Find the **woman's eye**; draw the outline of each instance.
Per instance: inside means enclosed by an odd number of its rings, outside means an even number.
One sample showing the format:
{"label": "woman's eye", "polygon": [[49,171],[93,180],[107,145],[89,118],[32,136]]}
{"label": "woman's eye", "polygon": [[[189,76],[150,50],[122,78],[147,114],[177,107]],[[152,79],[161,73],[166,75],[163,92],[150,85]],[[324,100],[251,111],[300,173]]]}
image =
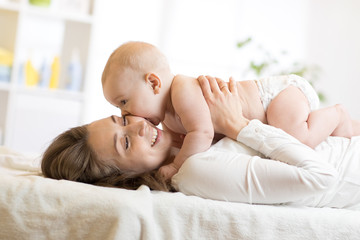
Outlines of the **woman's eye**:
{"label": "woman's eye", "polygon": [[126,104],[127,102],[127,100],[121,100],[120,103],[122,106]]}
{"label": "woman's eye", "polygon": [[129,142],[128,137],[125,137],[125,149],[128,149],[129,145]]}

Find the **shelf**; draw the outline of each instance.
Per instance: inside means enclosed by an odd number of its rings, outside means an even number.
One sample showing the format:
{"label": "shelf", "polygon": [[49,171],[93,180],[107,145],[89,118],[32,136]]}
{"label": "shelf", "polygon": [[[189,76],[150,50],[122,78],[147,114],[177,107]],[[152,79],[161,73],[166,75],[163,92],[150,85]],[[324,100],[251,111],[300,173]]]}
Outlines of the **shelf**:
{"label": "shelf", "polygon": [[[69,5],[64,0],[50,1],[53,3],[48,7],[43,7],[30,5],[28,0],[0,0],[0,47],[14,53],[11,73],[9,81],[0,81],[0,128],[1,132],[0,143],[19,151],[42,152],[44,146],[59,134],[68,128],[83,124],[82,119],[84,105],[88,63],[90,57],[89,50],[94,22],[93,9],[96,0],[89,0],[89,14],[87,14],[88,5],[84,4],[78,12]],[[49,88],[51,79],[57,79],[55,88]],[[73,85],[73,90],[68,90],[68,86],[72,81],[77,84]],[[77,66],[76,70],[69,72],[69,66]]]}
{"label": "shelf", "polygon": [[12,2],[8,2],[6,1],[4,2],[0,0],[0,9],[2,9],[12,11],[19,11],[20,9],[20,3]]}
{"label": "shelf", "polygon": [[66,99],[68,100],[81,101],[84,99],[84,94],[81,92],[70,91],[66,90],[58,89],[52,89],[36,87],[28,87],[24,86],[22,87],[17,87],[15,90],[17,94],[24,94],[37,96],[42,97]]}
{"label": "shelf", "polygon": [[42,97],[50,97],[59,98],[77,101],[82,101],[84,98],[84,92],[66,90],[62,89],[55,89],[43,88],[35,86],[33,87],[21,86],[13,87],[8,83],[0,82],[0,95],[2,91],[3,92],[9,92],[10,90],[16,92],[16,94],[23,94],[34,95]]}
{"label": "shelf", "polygon": [[92,15],[86,14],[80,14],[73,12],[69,12],[69,13],[64,11],[56,10],[49,8],[40,7],[28,5],[24,10],[24,13],[27,14],[31,15],[42,16],[48,18],[59,19],[67,21],[71,21],[91,24],[93,19]]}
{"label": "shelf", "polygon": [[6,10],[31,15],[42,16],[48,18],[59,19],[67,21],[71,21],[91,24],[93,21],[93,17],[90,13],[88,14],[72,12],[68,12],[65,10],[60,10],[54,9],[51,7],[44,7],[34,6],[27,3],[22,3],[6,1],[2,1],[0,0],[0,10]]}
{"label": "shelf", "polygon": [[1,90],[5,91],[3,90],[8,91],[10,90],[10,83],[4,82],[0,82],[0,90]]}

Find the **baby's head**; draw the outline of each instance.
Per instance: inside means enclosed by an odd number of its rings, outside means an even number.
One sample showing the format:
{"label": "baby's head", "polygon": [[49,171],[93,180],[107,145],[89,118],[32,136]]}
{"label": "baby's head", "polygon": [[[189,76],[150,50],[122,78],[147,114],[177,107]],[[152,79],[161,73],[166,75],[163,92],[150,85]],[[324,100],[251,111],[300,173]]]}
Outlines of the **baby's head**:
{"label": "baby's head", "polygon": [[148,43],[142,42],[127,42],[116,49],[109,58],[102,75],[102,85],[105,98],[113,105],[121,109],[123,115],[130,114],[143,117],[148,119],[156,125],[163,120],[165,115],[166,99],[170,89],[172,79],[173,79],[167,59],[156,47]]}

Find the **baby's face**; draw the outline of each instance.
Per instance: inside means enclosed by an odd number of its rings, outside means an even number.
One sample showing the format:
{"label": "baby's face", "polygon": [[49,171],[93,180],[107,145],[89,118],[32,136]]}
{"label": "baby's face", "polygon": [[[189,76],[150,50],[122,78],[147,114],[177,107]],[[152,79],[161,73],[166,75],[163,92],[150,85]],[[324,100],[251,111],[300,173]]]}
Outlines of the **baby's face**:
{"label": "baby's face", "polygon": [[139,73],[129,68],[113,68],[108,75],[103,86],[103,92],[106,99],[115,106],[121,109],[122,116],[130,114],[136,116],[142,117],[147,119],[155,125],[157,125],[164,120],[165,115],[165,111],[162,107],[159,96],[155,94],[153,89],[150,84],[146,82],[145,75]]}
{"label": "baby's face", "polygon": [[94,150],[99,156],[102,161],[106,161],[110,164],[114,164],[123,170],[130,170],[137,173],[140,173],[153,170],[159,167],[169,156],[172,142],[170,134],[159,129],[141,117],[129,116],[118,117],[113,115],[113,116],[93,122],[88,126],[89,136],[88,142]]}

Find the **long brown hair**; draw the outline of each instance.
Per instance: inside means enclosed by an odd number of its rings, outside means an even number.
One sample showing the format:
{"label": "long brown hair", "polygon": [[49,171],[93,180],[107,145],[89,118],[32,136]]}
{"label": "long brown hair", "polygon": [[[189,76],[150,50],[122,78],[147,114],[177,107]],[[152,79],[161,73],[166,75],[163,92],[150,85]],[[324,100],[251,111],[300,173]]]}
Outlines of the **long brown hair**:
{"label": "long brown hair", "polygon": [[84,126],[75,127],[68,130],[56,137],[43,154],[41,166],[42,172],[45,177],[56,179],[62,179],[87,183],[96,185],[118,187],[128,189],[135,189],[144,184],[155,190],[169,191],[172,190],[170,184],[162,180],[157,174],[157,170],[135,175],[123,171],[114,165],[107,164],[98,157],[88,143],[88,139],[89,133],[87,129],[87,125],[82,125]]}

